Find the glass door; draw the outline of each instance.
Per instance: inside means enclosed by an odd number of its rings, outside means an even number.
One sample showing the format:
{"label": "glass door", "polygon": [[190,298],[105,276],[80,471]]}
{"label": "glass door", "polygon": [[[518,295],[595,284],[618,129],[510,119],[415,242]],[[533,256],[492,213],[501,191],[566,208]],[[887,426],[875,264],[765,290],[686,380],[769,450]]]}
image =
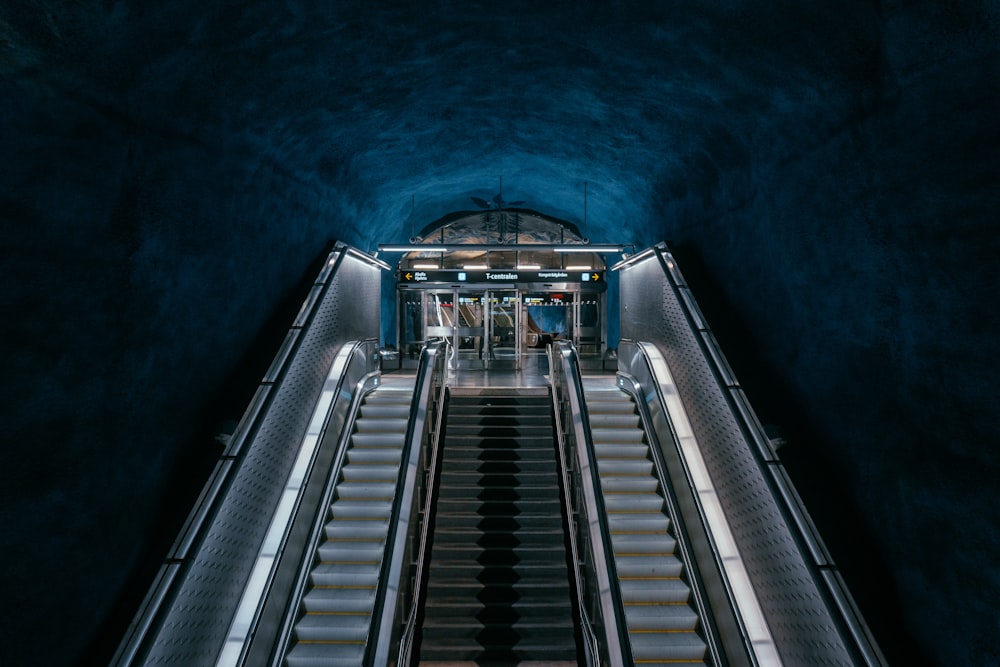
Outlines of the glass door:
{"label": "glass door", "polygon": [[520,349],[519,318],[520,302],[518,290],[497,290],[488,292],[488,350],[487,367],[498,369],[519,369]]}
{"label": "glass door", "polygon": [[463,368],[484,368],[484,346],[485,330],[484,321],[486,296],[484,292],[457,292],[457,309],[455,313],[457,329],[455,345],[458,367]]}

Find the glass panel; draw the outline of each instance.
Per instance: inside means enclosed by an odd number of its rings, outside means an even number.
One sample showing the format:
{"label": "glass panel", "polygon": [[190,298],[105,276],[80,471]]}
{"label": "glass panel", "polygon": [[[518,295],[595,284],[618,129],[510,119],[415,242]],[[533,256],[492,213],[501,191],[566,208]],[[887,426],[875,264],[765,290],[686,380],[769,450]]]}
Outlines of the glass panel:
{"label": "glass panel", "polygon": [[475,365],[481,362],[483,354],[484,324],[484,293],[459,292],[457,316],[458,322],[458,338],[457,347],[459,359],[473,361]]}
{"label": "glass panel", "polygon": [[407,359],[416,359],[424,342],[424,327],[422,317],[422,301],[424,296],[422,291],[400,291],[400,310],[399,314],[400,322],[400,349]]}
{"label": "glass panel", "polygon": [[518,351],[518,315],[519,299],[516,291],[495,291],[490,293],[490,320],[491,324],[490,339],[490,366],[509,367],[516,367]]}
{"label": "glass panel", "polygon": [[523,298],[525,307],[524,346],[525,350],[542,349],[556,340],[570,338],[572,334],[572,295],[559,292],[525,294]]}

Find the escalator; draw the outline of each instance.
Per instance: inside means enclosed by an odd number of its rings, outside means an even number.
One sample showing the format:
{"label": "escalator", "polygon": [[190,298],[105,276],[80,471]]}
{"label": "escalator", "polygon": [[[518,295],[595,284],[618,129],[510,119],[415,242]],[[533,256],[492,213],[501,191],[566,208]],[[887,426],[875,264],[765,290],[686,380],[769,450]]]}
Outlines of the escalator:
{"label": "escalator", "polygon": [[692,602],[684,566],[677,554],[674,527],[665,503],[663,482],[658,479],[657,469],[633,399],[618,388],[614,377],[591,377],[584,379],[583,385],[605,508],[633,661],[638,664],[663,665],[706,665],[707,646],[700,632],[700,620]]}
{"label": "escalator", "polygon": [[413,392],[413,378],[385,377],[381,386],[365,398],[359,412],[327,513],[327,518],[314,557],[285,663],[289,667],[361,665],[370,632],[403,448]]}
{"label": "escalator", "polygon": [[433,532],[419,652],[420,662],[448,662],[471,661],[481,664],[509,664],[528,661],[577,664],[577,636],[569,580],[551,402],[547,392],[527,395],[524,389],[504,394],[452,395],[448,404],[440,471],[440,487],[433,519]]}

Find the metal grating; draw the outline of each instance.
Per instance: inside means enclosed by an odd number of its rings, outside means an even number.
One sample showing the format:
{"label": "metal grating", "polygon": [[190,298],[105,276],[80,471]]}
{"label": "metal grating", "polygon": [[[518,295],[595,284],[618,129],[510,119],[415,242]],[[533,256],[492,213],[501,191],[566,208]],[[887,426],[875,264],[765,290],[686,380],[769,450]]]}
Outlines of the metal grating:
{"label": "metal grating", "polygon": [[[347,340],[375,336],[379,331],[379,309],[381,281],[380,270],[346,254],[321,298],[313,289],[308,300],[319,300],[313,316],[299,337],[299,346],[293,351],[287,371],[277,383],[272,400],[251,439],[243,448],[245,455],[202,540],[189,560],[182,582],[145,660],[149,665],[212,664],[225,639],[233,615],[266,532],[269,521],[297,453],[297,449],[338,348]],[[320,280],[328,275],[326,266]]]}
{"label": "metal grating", "polygon": [[626,268],[621,275],[622,337],[654,342],[666,358],[738,547],[781,656],[788,664],[831,665],[855,664],[801,550],[770,488],[725,394],[699,342],[700,334],[689,320],[680,300],[685,297],[670,283],[656,258]]}

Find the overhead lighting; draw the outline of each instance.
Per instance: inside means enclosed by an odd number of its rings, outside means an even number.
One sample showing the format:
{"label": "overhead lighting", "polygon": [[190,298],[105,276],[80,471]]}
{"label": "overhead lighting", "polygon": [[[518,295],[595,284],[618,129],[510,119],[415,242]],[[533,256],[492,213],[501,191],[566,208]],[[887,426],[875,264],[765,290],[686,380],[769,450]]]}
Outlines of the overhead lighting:
{"label": "overhead lighting", "polygon": [[589,265],[570,265],[565,267],[565,270],[573,270],[582,271],[584,270],[589,271],[593,268]]}
{"label": "overhead lighting", "polygon": [[462,267],[467,270],[484,270],[488,269],[488,266],[484,264],[467,264]]}
{"label": "overhead lighting", "polygon": [[581,253],[585,252],[590,253],[602,253],[621,252],[624,246],[618,245],[573,245],[571,246],[558,246],[553,248],[553,252],[564,253]]}
{"label": "overhead lighting", "polygon": [[436,264],[417,263],[412,266],[412,268],[417,269],[437,269],[440,267]]}
{"label": "overhead lighting", "polygon": [[516,270],[537,270],[541,269],[541,266],[537,264],[520,264],[516,266]]}
{"label": "overhead lighting", "polygon": [[425,244],[415,245],[384,245],[380,244],[377,249],[382,252],[448,252],[452,249],[450,246]]}

